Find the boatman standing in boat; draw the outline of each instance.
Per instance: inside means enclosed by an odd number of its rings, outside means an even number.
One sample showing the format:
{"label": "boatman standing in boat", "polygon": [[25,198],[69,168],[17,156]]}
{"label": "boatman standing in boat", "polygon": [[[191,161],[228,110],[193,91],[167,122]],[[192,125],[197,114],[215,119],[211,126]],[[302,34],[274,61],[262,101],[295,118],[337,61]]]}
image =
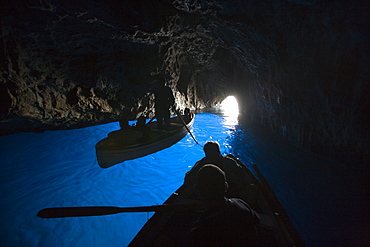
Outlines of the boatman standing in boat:
{"label": "boatman standing in boat", "polygon": [[[157,81],[157,85],[154,89],[153,91],[155,98],[155,116],[157,120],[157,128],[160,129],[165,129],[169,130],[170,128],[170,108],[173,107],[174,103],[174,97],[171,88],[166,86],[166,81],[164,77],[160,77]],[[164,125],[163,127],[163,123],[164,121]]]}

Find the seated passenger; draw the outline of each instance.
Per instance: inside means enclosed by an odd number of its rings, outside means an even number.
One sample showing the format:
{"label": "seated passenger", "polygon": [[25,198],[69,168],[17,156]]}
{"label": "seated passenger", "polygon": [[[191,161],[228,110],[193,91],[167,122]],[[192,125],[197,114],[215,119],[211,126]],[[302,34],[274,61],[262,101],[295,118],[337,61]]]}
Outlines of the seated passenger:
{"label": "seated passenger", "polygon": [[206,205],[207,209],[194,224],[191,230],[185,235],[184,242],[184,247],[201,246],[258,246],[259,243],[256,228],[260,221],[258,214],[242,199],[234,198],[225,198],[225,192],[228,188],[225,174],[221,169],[214,165],[204,165],[198,172],[196,176],[196,182],[194,188],[195,191]]}
{"label": "seated passenger", "polygon": [[[234,160],[226,156],[222,156],[220,152],[220,147],[218,142],[212,141],[207,141],[203,148],[205,155],[205,157],[198,161],[196,163],[192,169],[193,170],[197,171],[206,164],[213,164],[220,168],[226,174],[226,178],[229,185],[229,189],[228,196],[232,196],[236,190],[235,195],[238,191],[240,186],[244,186],[239,181],[245,181],[243,178],[243,174],[242,167]],[[194,184],[195,180],[195,176],[196,172],[190,173],[195,175],[189,175],[189,172],[185,175],[185,184]]]}
{"label": "seated passenger", "polygon": [[116,145],[131,145],[135,143],[140,136],[141,138],[142,134],[141,133],[133,130],[132,126],[130,126],[127,119],[126,118],[122,118],[119,122],[120,128],[119,130],[113,131],[108,134],[108,137],[114,139],[116,143]]}
{"label": "seated passenger", "polygon": [[146,118],[144,116],[140,116],[137,121],[136,125],[134,126],[134,130],[138,131],[142,133],[142,136],[139,138],[138,139],[139,143],[140,141],[144,141],[148,139],[150,135],[150,127],[146,125]]}
{"label": "seated passenger", "polygon": [[185,123],[187,124],[191,121],[193,113],[191,113],[189,108],[185,108],[184,113],[184,115],[182,117]]}
{"label": "seated passenger", "polygon": [[131,129],[131,125],[130,127],[129,122],[124,116],[119,122],[119,123],[121,130],[126,130]]}

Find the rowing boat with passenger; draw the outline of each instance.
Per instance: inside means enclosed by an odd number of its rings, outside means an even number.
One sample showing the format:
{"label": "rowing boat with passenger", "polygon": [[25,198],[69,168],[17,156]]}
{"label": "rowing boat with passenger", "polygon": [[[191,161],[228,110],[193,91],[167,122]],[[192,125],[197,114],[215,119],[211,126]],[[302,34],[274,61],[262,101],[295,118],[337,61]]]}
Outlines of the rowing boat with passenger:
{"label": "rowing boat with passenger", "polygon": [[194,114],[191,114],[191,120],[187,123],[183,122],[181,118],[178,116],[171,118],[170,127],[168,130],[157,129],[157,122],[151,122],[145,125],[150,129],[148,138],[139,138],[132,141],[134,135],[137,135],[137,131],[127,130],[122,136],[124,137],[122,141],[118,141],[116,138],[108,137],[101,140],[95,145],[97,159],[99,166],[103,168],[107,168],[119,163],[151,154],[171,146],[179,141],[186,136],[194,122]]}
{"label": "rowing boat with passenger", "polygon": [[[257,230],[261,244],[261,246],[306,246],[288,216],[281,204],[259,170],[254,164],[259,179],[243,164],[231,154],[227,157],[234,159],[242,168],[244,180],[239,182],[247,185],[235,195],[234,193],[233,197],[239,197],[247,202],[259,215],[261,222]],[[134,238],[129,245],[130,247],[139,246],[181,246],[185,234],[190,229],[192,224],[199,216],[204,209],[195,209],[186,211],[160,211],[155,213],[142,228]],[[166,205],[190,205],[199,201],[193,190],[193,186],[185,183],[163,203]],[[194,169],[189,171],[189,175],[196,172]]]}

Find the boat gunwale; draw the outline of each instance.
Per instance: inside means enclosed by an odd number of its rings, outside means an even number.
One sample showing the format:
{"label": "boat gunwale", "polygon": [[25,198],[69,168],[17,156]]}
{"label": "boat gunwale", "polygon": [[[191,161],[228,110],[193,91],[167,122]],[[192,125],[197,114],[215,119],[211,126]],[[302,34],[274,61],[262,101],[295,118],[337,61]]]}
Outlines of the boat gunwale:
{"label": "boat gunwale", "polygon": [[[301,237],[282,206],[275,194],[272,196],[267,194],[273,192],[273,191],[268,192],[266,186],[262,183],[261,178],[259,178],[245,165],[237,158],[231,154],[228,154],[227,157],[229,157],[236,161],[243,169],[257,187],[263,198],[268,207],[271,214],[270,217],[273,217],[277,225],[275,231],[278,231],[282,238],[280,241],[282,241],[286,244],[283,246],[291,246],[304,247],[305,245]],[[147,246],[149,242],[147,241],[153,241],[153,237],[157,235],[152,230],[160,231],[161,230],[155,229],[158,223],[166,213],[168,216],[168,213],[162,212],[156,212],[144,225],[134,238],[132,240],[128,246],[137,246],[138,244],[141,246]],[[176,203],[176,199],[184,192],[190,187],[186,186],[184,182],[173,194],[167,198],[163,204],[167,204]],[[145,237],[149,234],[149,237]],[[152,240],[149,240],[151,236]]]}
{"label": "boat gunwale", "polygon": [[[195,118],[195,114],[192,114],[191,120],[186,126],[184,123],[176,122],[171,123],[179,126],[179,127],[170,131],[163,131],[163,134],[157,136],[149,141],[144,142],[133,145],[127,146],[107,146],[107,148],[99,148],[99,143],[110,140],[107,137],[99,141],[95,146],[96,154],[98,163],[100,167],[104,168],[108,168],[116,164],[129,160],[135,159],[157,152],[161,150],[169,147],[173,145],[179,141],[186,136],[194,122]],[[170,119],[178,120],[178,116],[177,116]],[[151,127],[155,126],[155,122],[151,123]]]}
{"label": "boat gunwale", "polygon": [[255,180],[256,184],[259,188],[259,190],[262,194],[268,205],[273,213],[275,219],[279,225],[279,227],[283,234],[286,242],[291,246],[295,246],[304,247],[305,245],[303,240],[285,210],[280,201],[268,183],[265,179],[255,163],[251,164],[256,171],[257,175],[253,174],[251,170],[246,166],[237,158],[231,154],[226,155],[235,160],[243,168],[244,172],[248,173],[253,180]]}
{"label": "boat gunwale", "polygon": [[[137,144],[114,146],[105,147],[103,146],[99,146],[99,142],[100,143],[110,137],[107,137],[98,142],[95,146],[97,150],[105,150],[103,151],[110,150],[117,150],[122,151],[126,149],[129,151],[134,148],[141,147],[145,148],[145,147],[151,145],[149,144],[155,143],[164,139],[167,139],[168,137],[176,135],[179,132],[183,132],[181,131],[186,130],[186,132],[188,132],[186,129],[184,124],[180,123],[179,122],[179,127],[173,130],[167,131],[164,130],[162,134],[159,135],[144,142],[137,143]],[[194,115],[191,120],[186,126],[189,128],[193,125],[195,117]],[[156,122],[152,122],[150,127],[153,129],[152,126],[157,123]],[[176,119],[179,117],[173,117],[175,118],[170,118],[172,119]]]}

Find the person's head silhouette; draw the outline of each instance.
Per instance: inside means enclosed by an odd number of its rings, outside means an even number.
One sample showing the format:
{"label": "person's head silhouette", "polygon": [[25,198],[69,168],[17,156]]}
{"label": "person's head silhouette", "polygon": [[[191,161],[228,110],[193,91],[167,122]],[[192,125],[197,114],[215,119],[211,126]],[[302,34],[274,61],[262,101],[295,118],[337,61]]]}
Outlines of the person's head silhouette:
{"label": "person's head silhouette", "polygon": [[218,142],[214,141],[207,141],[203,148],[204,152],[206,157],[217,157],[221,155],[220,151],[220,147]]}
{"label": "person's head silhouette", "polygon": [[206,202],[216,202],[224,199],[224,195],[228,188],[228,183],[226,182],[226,178],[225,174],[221,169],[216,166],[211,164],[207,164],[200,169],[197,174],[195,186],[194,188],[196,193]]}

